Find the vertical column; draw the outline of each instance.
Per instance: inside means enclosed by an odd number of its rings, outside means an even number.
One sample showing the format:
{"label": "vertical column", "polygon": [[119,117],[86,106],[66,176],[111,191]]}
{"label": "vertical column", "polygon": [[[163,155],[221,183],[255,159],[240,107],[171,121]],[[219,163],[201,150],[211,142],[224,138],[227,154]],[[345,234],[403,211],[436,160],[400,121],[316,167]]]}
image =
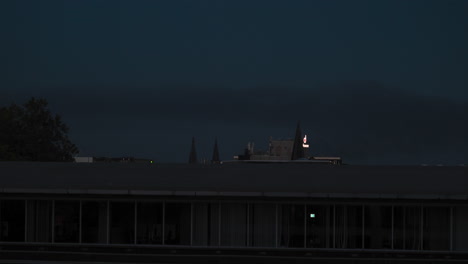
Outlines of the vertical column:
{"label": "vertical column", "polygon": [[334,203],[333,205],[333,248],[335,248],[336,226],[336,207]]}
{"label": "vertical column", "polygon": [[278,248],[279,241],[279,221],[278,208],[279,206],[276,202],[275,207],[275,247]]}
{"label": "vertical column", "polygon": [[450,234],[450,249],[448,250],[453,251],[453,206],[450,206],[450,232],[449,230]]}
{"label": "vertical column", "polygon": [[162,245],[165,245],[165,210],[166,212],[165,207],[166,203],[167,202],[163,201],[162,208]]}
{"label": "vertical column", "polygon": [[304,204],[304,248],[308,247],[307,246],[307,204]]}
{"label": "vertical column", "polygon": [[394,205],[392,205],[391,210],[391,249],[394,249]]}
{"label": "vertical column", "polygon": [[79,221],[78,219],[79,223],[79,244],[83,243],[82,242],[82,200],[80,200],[79,203]]}
{"label": "vertical column", "polygon": [[421,224],[420,229],[420,250],[423,250],[424,246],[423,248],[423,230],[424,232],[423,226],[424,222],[423,221],[423,207],[421,204],[420,215],[420,226]]}
{"label": "vertical column", "polygon": [[249,231],[250,227],[250,224],[249,226],[250,220],[250,204],[251,203],[247,202],[247,207],[246,205],[247,210],[246,219],[246,246],[249,246],[250,244],[250,238],[249,234],[250,230]]}
{"label": "vertical column", "polygon": [[362,247],[364,250],[364,245],[365,241],[364,236],[365,238],[365,207],[366,206],[362,205]]}
{"label": "vertical column", "polygon": [[190,244],[192,247],[193,243],[193,229],[194,223],[193,225],[194,219],[194,215],[193,217],[194,211],[194,205],[192,201],[190,204],[191,208],[190,209]]}
{"label": "vertical column", "polygon": [[24,236],[25,242],[27,242],[27,238],[28,230],[27,225],[28,227],[28,200],[25,200],[25,228]]}
{"label": "vertical column", "polygon": [[221,244],[221,210],[222,208],[220,200],[218,203],[219,203],[218,216],[218,246],[222,245]]}
{"label": "vertical column", "polygon": [[51,220],[52,228],[51,232],[52,234],[52,238],[51,240],[53,244],[55,241],[55,200],[52,200],[52,216]]}
{"label": "vertical column", "polygon": [[134,244],[137,244],[137,219],[138,221],[137,216],[137,206],[138,204],[136,200],[135,199],[134,206]]}
{"label": "vertical column", "polygon": [[401,207],[403,211],[403,222],[402,226],[403,230],[403,249],[406,249],[406,207],[403,206]]}
{"label": "vertical column", "polygon": [[111,201],[107,200],[107,206],[106,211],[107,209],[106,218],[107,223],[106,226],[106,244],[109,244],[110,242],[110,202]]}

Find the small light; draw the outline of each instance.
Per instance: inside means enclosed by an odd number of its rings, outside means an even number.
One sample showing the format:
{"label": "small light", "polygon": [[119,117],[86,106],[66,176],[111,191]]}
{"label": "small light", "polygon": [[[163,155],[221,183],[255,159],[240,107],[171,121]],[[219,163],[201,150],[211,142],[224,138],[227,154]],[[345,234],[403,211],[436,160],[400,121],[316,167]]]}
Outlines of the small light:
{"label": "small light", "polygon": [[153,164],[153,160],[150,160],[150,163]]}
{"label": "small light", "polygon": [[310,218],[315,218],[315,214],[311,213],[310,216]]}

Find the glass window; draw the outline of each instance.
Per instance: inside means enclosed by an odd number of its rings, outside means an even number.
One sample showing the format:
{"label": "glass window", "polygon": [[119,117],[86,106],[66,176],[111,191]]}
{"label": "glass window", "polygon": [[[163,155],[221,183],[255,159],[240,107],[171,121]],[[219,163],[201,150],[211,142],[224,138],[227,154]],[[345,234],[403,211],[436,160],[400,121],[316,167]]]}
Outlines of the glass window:
{"label": "glass window", "polygon": [[279,205],[279,247],[290,247],[295,248],[304,247],[305,237],[304,239],[305,227],[305,205]]}
{"label": "glass window", "polygon": [[421,250],[421,207],[417,206],[394,206],[394,249]]}
{"label": "glass window", "polygon": [[247,205],[244,203],[221,203],[221,246],[246,246],[247,230]]}
{"label": "glass window", "polygon": [[52,229],[52,201],[46,200],[27,200],[27,242],[51,242]]}
{"label": "glass window", "polygon": [[363,217],[362,210],[362,206],[346,205],[335,205],[335,247],[338,248],[362,248],[362,223]]}
{"label": "glass window", "polygon": [[307,205],[306,216],[306,225],[307,237],[306,241],[309,248],[332,248],[333,230],[333,222],[332,220],[333,206],[327,205]]}
{"label": "glass window", "polygon": [[137,204],[137,243],[142,244],[162,244],[162,203],[141,202]]}
{"label": "glass window", "polygon": [[89,201],[82,201],[82,243],[100,243],[102,244],[107,243],[107,202]]}
{"label": "glass window", "polygon": [[190,245],[191,239],[191,205],[188,203],[165,203],[165,237],[165,244],[172,245]]}
{"label": "glass window", "polygon": [[392,206],[373,205],[365,206],[365,219],[364,223],[365,227],[365,243],[364,247],[371,249],[392,249]]}
{"label": "glass window", "polygon": [[79,243],[79,201],[55,201],[54,215],[54,223],[55,227],[54,232],[55,237],[54,240],[56,242],[64,242]]}
{"label": "glass window", "polygon": [[219,203],[193,203],[193,245],[200,246],[219,246]]}
{"label": "glass window", "polygon": [[453,250],[458,251],[468,251],[468,206],[464,205],[458,205],[453,207]]}
{"label": "glass window", "polygon": [[4,200],[0,202],[0,241],[15,242],[24,242],[25,238],[25,200]]}
{"label": "glass window", "polygon": [[251,246],[258,247],[275,247],[276,232],[276,204],[267,204],[255,203],[250,205],[249,218],[249,242]]}
{"label": "glass window", "polygon": [[135,212],[134,203],[130,202],[110,202],[110,233],[109,235],[110,243],[115,244],[130,244],[134,243],[134,234]]}
{"label": "glass window", "polygon": [[446,207],[423,207],[423,250],[450,250],[450,208]]}

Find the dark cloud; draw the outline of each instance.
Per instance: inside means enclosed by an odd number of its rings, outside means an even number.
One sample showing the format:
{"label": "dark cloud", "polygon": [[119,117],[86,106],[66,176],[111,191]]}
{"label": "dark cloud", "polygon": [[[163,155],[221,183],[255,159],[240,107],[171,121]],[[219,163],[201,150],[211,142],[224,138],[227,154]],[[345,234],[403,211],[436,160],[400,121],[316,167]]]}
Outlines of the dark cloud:
{"label": "dark cloud", "polygon": [[[293,137],[295,124],[299,119],[311,142],[311,154],[316,155],[337,155],[352,163],[381,164],[453,164],[466,163],[467,152],[466,131],[467,102],[460,102],[441,97],[421,96],[409,93],[374,82],[364,81],[353,81],[319,87],[314,89],[279,87],[260,87],[241,90],[230,90],[223,87],[200,87],[184,85],[174,85],[155,89],[145,93],[132,92],[132,88],[100,89],[88,93],[72,92],[68,96],[53,94],[43,94],[49,100],[54,111],[62,114],[71,127],[71,135],[86,155],[146,155],[165,161],[185,161],[189,149],[191,136],[196,135],[200,156],[209,158],[214,137],[219,137],[222,158],[228,159],[242,150],[247,141],[253,140],[259,148],[266,147],[268,137]],[[67,91],[79,91],[79,89],[67,89]]]}
{"label": "dark cloud", "polygon": [[[124,155],[149,157],[164,161],[183,161],[187,160],[191,137],[196,136],[200,157],[210,157],[215,135],[219,140],[221,156],[225,159],[241,151],[247,141],[255,141],[257,147],[266,147],[268,137],[292,137],[297,120],[301,120],[305,131],[311,140],[312,153],[316,155],[340,155],[351,163],[466,163],[465,125],[467,96],[468,47],[466,1],[367,1],[300,1],[287,4],[283,1],[63,1],[5,0],[0,3],[0,104],[22,103],[32,96],[48,98],[53,112],[61,113],[71,128],[71,136],[81,149],[83,155]],[[341,81],[362,79],[378,81]]]}

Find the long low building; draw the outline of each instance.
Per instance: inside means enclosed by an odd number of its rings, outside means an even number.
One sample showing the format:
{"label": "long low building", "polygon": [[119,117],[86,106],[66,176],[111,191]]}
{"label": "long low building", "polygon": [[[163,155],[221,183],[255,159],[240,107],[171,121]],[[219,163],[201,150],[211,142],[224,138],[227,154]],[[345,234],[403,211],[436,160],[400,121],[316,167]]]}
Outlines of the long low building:
{"label": "long low building", "polygon": [[209,259],[227,263],[243,261],[260,262],[307,262],[318,259],[323,263],[381,261],[388,263],[407,263],[404,261],[468,261],[468,180],[466,166],[341,166],[310,164],[224,164],[211,166],[170,164],[127,164],[105,163],[97,164],[0,162],[0,259],[25,259],[74,261],[83,260],[150,262],[205,262]]}

